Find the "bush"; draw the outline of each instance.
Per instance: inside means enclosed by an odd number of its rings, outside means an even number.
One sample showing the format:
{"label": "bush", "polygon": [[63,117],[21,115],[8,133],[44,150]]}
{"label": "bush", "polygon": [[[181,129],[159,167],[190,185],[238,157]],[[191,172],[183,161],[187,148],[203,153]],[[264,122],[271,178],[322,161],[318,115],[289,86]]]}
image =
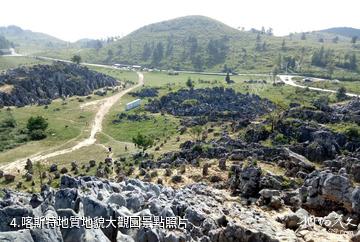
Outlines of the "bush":
{"label": "bush", "polygon": [[3,121],[0,123],[0,127],[5,128],[14,128],[16,127],[16,123],[15,119],[11,117],[12,118],[7,118]]}
{"label": "bush", "polygon": [[44,130],[38,129],[30,131],[29,135],[31,140],[40,140],[46,138],[46,134]]}
{"label": "bush", "polygon": [[40,130],[44,131],[48,126],[48,122],[42,116],[39,116],[35,117],[30,117],[27,123],[27,129],[28,129],[30,133],[35,130]]}
{"label": "bush", "polygon": [[336,94],[336,98],[337,96],[338,101],[343,101],[347,99],[346,91],[347,91],[345,87],[341,87],[337,90]]}
{"label": "bush", "polygon": [[354,127],[350,127],[346,129],[345,133],[347,137],[355,139],[360,138],[360,133],[358,128]]}
{"label": "bush", "polygon": [[277,134],[274,138],[274,142],[278,144],[284,144],[288,142],[287,138],[282,134],[281,133]]}

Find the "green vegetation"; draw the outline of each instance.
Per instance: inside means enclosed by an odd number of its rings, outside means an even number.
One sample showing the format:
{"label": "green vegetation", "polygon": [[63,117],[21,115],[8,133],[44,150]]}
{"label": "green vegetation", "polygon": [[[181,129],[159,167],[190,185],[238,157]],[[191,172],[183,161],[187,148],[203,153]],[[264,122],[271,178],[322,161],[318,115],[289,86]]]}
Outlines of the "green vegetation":
{"label": "green vegetation", "polygon": [[[54,100],[50,105],[44,106],[28,106],[20,108],[12,108],[8,110],[0,109],[0,120],[1,126],[7,126],[0,128],[0,159],[0,163],[13,161],[17,159],[27,157],[36,153],[40,153],[46,151],[53,151],[73,146],[81,139],[87,137],[90,129],[89,125],[92,121],[95,113],[95,105],[90,105],[83,108],[80,106],[88,102],[92,102],[105,97],[101,97],[96,95],[92,95],[85,99],[77,97],[73,97],[63,100]],[[39,133],[48,137],[38,141],[31,141],[28,135],[27,124],[30,117],[36,117],[41,115],[49,125],[45,132],[33,131],[33,138],[39,137]],[[99,67],[88,67],[91,69],[110,75],[117,79],[128,83],[129,84],[134,83],[137,79],[136,73],[132,72],[124,72],[119,70]],[[10,57],[16,60],[22,59],[24,57]],[[82,157],[81,152],[77,156]],[[107,96],[112,95],[109,91]],[[16,127],[12,127],[14,122]],[[111,140],[109,144],[113,145]],[[80,99],[84,102],[79,102]]]}
{"label": "green vegetation", "polygon": [[74,55],[71,59],[71,61],[77,64],[80,64],[81,60],[81,56],[79,55]]}
{"label": "green vegetation", "polygon": [[[7,49],[12,47],[12,43],[5,38],[4,36],[0,35],[0,49]],[[1,56],[1,51],[0,54]]]}
{"label": "green vegetation", "polygon": [[121,122],[116,124],[110,123],[106,123],[105,130],[104,128],[104,133],[110,136],[116,140],[126,142],[132,142],[134,137],[139,133],[145,136],[148,136],[161,138],[165,138],[175,133],[177,124],[178,121],[174,118],[169,116],[152,115],[151,119],[147,120],[137,121],[131,121],[125,120]]}
{"label": "green vegetation", "polygon": [[209,18],[201,16],[188,16],[145,26],[127,36],[116,41],[110,41],[105,44],[97,44],[92,48],[81,48],[74,46],[54,52],[43,52],[42,55],[69,59],[75,54],[80,54],[85,62],[106,63],[120,63],[139,64],[151,68],[157,68],[179,70],[193,70],[219,72],[274,73],[287,71],[322,77],[352,80],[359,79],[359,43],[352,41],[352,37],[331,32],[322,31],[307,33],[294,34],[284,37],[274,37],[271,30],[261,30],[241,31]]}
{"label": "green vegetation", "polygon": [[350,139],[359,139],[360,137],[360,126],[354,123],[347,123],[343,122],[345,123],[331,124],[326,125],[332,130],[335,132],[341,133],[345,135]]}
{"label": "green vegetation", "polygon": [[48,64],[51,62],[49,61],[41,60],[29,57],[22,57],[18,56],[14,57],[10,56],[1,56],[0,54],[0,72],[8,69],[15,68],[21,66],[30,66],[38,64]]}
{"label": "green vegetation", "polygon": [[337,90],[336,95],[337,98],[339,102],[340,101],[346,100],[347,96],[346,95],[346,89],[345,87],[341,87]]}
{"label": "green vegetation", "polygon": [[137,147],[141,148],[143,152],[150,147],[153,146],[154,142],[154,141],[153,137],[144,135],[139,132],[138,133],[138,134],[132,138],[132,140],[136,147]]}
{"label": "green vegetation", "polygon": [[38,117],[31,117],[29,118],[27,123],[27,127],[29,134],[31,140],[40,140],[46,138],[46,135],[45,130],[46,130],[48,126],[48,122],[41,116],[36,116]]}
{"label": "green vegetation", "polygon": [[203,127],[198,125],[199,126],[194,126],[190,128],[189,132],[191,137],[192,137],[194,141],[196,141],[200,140],[200,137],[203,131]]}
{"label": "green vegetation", "polygon": [[0,151],[4,151],[4,150],[13,148],[27,141],[28,137],[25,131],[18,127],[18,126],[15,120],[10,113],[5,115],[4,116],[0,123]]}

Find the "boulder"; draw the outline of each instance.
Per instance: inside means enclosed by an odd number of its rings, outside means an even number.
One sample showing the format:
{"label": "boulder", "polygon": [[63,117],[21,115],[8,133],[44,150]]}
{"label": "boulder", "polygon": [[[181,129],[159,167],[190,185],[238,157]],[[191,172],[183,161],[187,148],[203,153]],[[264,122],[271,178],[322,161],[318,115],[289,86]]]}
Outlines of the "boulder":
{"label": "boulder", "polygon": [[95,167],[96,165],[96,161],[94,160],[90,160],[89,163],[90,167]]}
{"label": "boulder", "polygon": [[17,205],[13,205],[2,208],[0,208],[0,231],[9,231],[21,229],[20,228],[12,227],[11,222],[17,221],[16,222],[17,225],[21,225],[22,218],[25,217],[32,217],[33,213],[32,209],[25,207]]}
{"label": "boulder", "polygon": [[325,216],[332,211],[336,211],[340,209],[349,212],[353,212],[352,206],[351,195],[353,191],[353,187],[351,182],[348,177],[342,175],[334,174],[327,170],[323,171],[315,171],[310,174],[305,180],[303,186],[299,190],[300,197],[302,201],[302,205],[303,207],[314,211],[314,213],[320,216]]}
{"label": "boulder", "polygon": [[77,189],[73,188],[65,188],[58,190],[55,194],[55,208],[56,210],[61,209],[71,209],[75,211],[76,212],[80,211],[79,210],[80,197],[79,197]]}
{"label": "boulder", "polygon": [[109,204],[113,203],[114,204],[115,204],[119,206],[126,206],[126,200],[123,195],[116,193],[112,193],[114,194],[111,194],[109,198],[108,198],[106,203]]}
{"label": "boulder", "polygon": [[[63,242],[63,240],[61,232],[59,227],[53,226],[55,227],[45,228],[35,228],[30,230],[31,235],[35,242]],[[39,206],[38,209],[39,211],[45,219],[55,218],[55,220],[58,216],[53,207],[45,205],[46,206]]]}
{"label": "boulder", "polygon": [[15,176],[11,174],[5,174],[4,177],[6,182],[9,183],[14,182],[15,178]]}
{"label": "boulder", "polygon": [[66,167],[62,167],[60,171],[61,174],[65,174],[68,173],[68,169]]}
{"label": "boulder", "polygon": [[6,241],[13,242],[35,242],[32,237],[29,229],[26,230],[11,231],[5,232],[0,232],[0,241],[1,241],[8,242]]}
{"label": "boulder", "polygon": [[[84,211],[84,216],[88,216],[92,218],[99,217],[109,220],[111,216],[112,217],[115,218],[115,215],[113,211],[104,203],[98,200],[92,196],[91,195],[89,196],[85,196],[82,200],[83,207]],[[116,240],[117,234],[117,228],[116,228],[110,224],[106,224],[104,229],[103,227],[102,230],[103,232],[109,240],[112,241]]]}
{"label": "boulder", "polygon": [[51,172],[53,172],[57,171],[58,167],[57,164],[51,164],[49,168],[50,173]]}
{"label": "boulder", "polygon": [[260,190],[261,168],[260,168],[253,166],[248,166],[242,169],[236,169],[231,178],[230,179],[230,184],[231,188],[234,193],[240,193],[245,197],[254,197],[258,196],[258,193]]}

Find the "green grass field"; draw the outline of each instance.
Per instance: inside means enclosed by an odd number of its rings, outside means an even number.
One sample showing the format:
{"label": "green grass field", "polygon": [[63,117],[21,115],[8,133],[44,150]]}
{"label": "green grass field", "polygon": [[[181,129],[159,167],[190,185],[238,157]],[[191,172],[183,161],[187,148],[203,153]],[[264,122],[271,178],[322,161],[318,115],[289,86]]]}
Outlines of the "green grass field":
{"label": "green grass field", "polygon": [[[11,116],[16,120],[17,128],[22,129],[26,127],[27,120],[32,116],[42,116],[47,119],[49,126],[47,130],[47,138],[40,141],[32,141],[21,144],[22,143],[8,145],[16,147],[14,148],[6,150],[0,153],[0,163],[5,163],[46,151],[53,151],[70,147],[76,144],[78,140],[85,138],[89,135],[90,125],[94,117],[96,110],[96,106],[92,105],[83,108],[79,107],[83,104],[104,98],[96,95],[91,95],[91,100],[84,97],[72,97],[64,102],[61,100],[54,100],[45,110],[44,106],[39,106],[35,105],[19,108],[11,108],[10,112],[5,109],[0,110],[0,121]],[[91,67],[91,69],[110,75],[119,80],[135,82],[138,79],[136,73],[97,67],[95,68]],[[113,93],[108,92],[107,96],[113,95]],[[78,102],[79,98],[85,102]]]}
{"label": "green grass field", "polygon": [[323,81],[318,81],[309,83],[305,83],[301,82],[301,84],[311,87],[315,87],[324,89],[337,90],[341,87],[345,87],[347,91],[348,92],[356,94],[360,94],[360,81],[338,81],[340,82],[334,81],[327,80]]}
{"label": "green grass field", "polygon": [[11,68],[15,68],[21,66],[29,66],[37,64],[47,64],[52,63],[49,61],[41,60],[30,57],[25,57],[27,56],[22,57],[18,56],[0,56],[0,72]]}

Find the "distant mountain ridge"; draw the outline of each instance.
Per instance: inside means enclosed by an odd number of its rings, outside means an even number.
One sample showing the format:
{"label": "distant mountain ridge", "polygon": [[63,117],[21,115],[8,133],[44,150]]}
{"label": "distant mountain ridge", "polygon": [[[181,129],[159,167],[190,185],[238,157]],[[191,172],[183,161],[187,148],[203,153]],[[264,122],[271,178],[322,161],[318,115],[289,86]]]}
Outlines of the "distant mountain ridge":
{"label": "distant mountain ridge", "polygon": [[0,27],[0,34],[13,43],[15,47],[25,49],[32,52],[40,49],[55,48],[62,48],[66,46],[67,42],[64,41],[50,35],[29,30],[25,30],[15,25],[11,25],[6,27]]}
{"label": "distant mountain ridge", "polygon": [[[315,73],[327,78],[329,70],[333,68],[326,68],[328,63],[333,63],[335,72],[340,74],[339,79],[348,73],[349,69],[343,68],[349,66],[349,56],[356,55],[360,49],[351,43],[350,38],[327,32],[318,31],[294,34],[282,37],[273,36],[271,29],[266,29],[245,31],[233,28],[216,20],[204,16],[192,15],[159,22],[144,26],[124,37],[96,49],[89,48],[77,50],[73,53],[79,53],[85,61],[90,62],[110,64],[118,63],[125,64],[135,64],[150,68],[155,68],[179,70],[188,70],[225,72],[229,71],[242,72],[257,72],[270,73],[275,67],[280,71],[287,71],[307,73]],[[320,61],[313,57],[315,53],[323,53],[326,51],[329,55],[320,56]],[[357,70],[352,64],[352,72]],[[355,63],[360,59],[355,57]],[[326,43],[325,49],[321,51]]]}
{"label": "distant mountain ridge", "polygon": [[333,27],[335,28],[331,28],[322,30],[320,31],[323,32],[331,33],[348,37],[351,37],[349,38],[356,36],[360,38],[360,29],[353,28],[349,27]]}
{"label": "distant mountain ridge", "polygon": [[[352,28],[338,28],[302,33],[297,33],[281,37],[274,36],[271,29],[266,29],[245,31],[233,28],[212,18],[196,15],[191,15],[150,24],[136,30],[122,38],[114,37],[101,40],[82,39],[74,43],[60,42],[60,44],[54,44],[57,40],[46,38],[46,41],[35,41],[36,37],[31,38],[33,45],[27,46],[28,49],[33,48],[36,55],[70,60],[73,55],[80,55],[83,61],[91,63],[140,65],[152,69],[157,69],[222,72],[270,73],[274,71],[300,73],[326,78],[332,77],[339,79],[356,80],[360,75],[360,38],[355,44],[351,37],[359,30]],[[7,32],[15,32],[14,35],[25,32],[19,28],[13,27]],[[18,41],[8,38],[17,46]]]}

